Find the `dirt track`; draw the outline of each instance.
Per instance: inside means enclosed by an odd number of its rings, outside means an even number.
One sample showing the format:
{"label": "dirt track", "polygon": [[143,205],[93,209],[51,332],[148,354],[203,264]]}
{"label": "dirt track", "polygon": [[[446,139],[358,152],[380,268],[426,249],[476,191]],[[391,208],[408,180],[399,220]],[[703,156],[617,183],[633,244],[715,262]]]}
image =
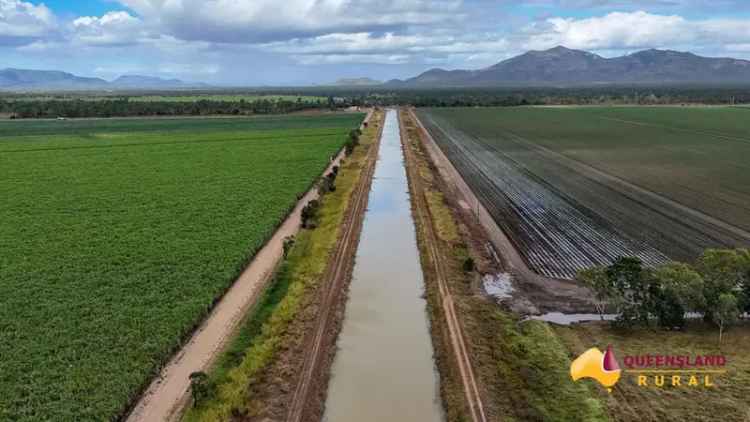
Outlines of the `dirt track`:
{"label": "dirt track", "polygon": [[342,301],[346,299],[347,287],[350,281],[364,216],[367,206],[370,189],[375,168],[383,125],[380,125],[380,132],[368,153],[367,162],[352,197],[342,224],[344,228],[338,240],[334,251],[326,267],[319,295],[318,311],[314,321],[314,327],[306,335],[303,342],[305,353],[300,372],[295,375],[297,379],[287,410],[286,420],[292,422],[321,420],[324,407],[330,369],[335,344],[343,314],[337,311],[341,309]]}
{"label": "dirt track", "polygon": [[[283,254],[284,239],[297,233],[301,223],[301,210],[308,202],[318,196],[317,189],[313,188],[302,197],[293,210],[272,237],[256,255],[245,270],[225,294],[212,311],[186,344],[169,362],[140,398],[127,418],[127,422],[177,421],[189,400],[189,375],[193,372],[207,370],[228,343],[236,329],[267,283]],[[339,164],[344,155],[343,149],[322,174],[330,172],[332,167]],[[372,114],[371,110],[364,121],[368,123]]]}
{"label": "dirt track", "polygon": [[482,399],[465,340],[465,335],[457,314],[444,267],[449,258],[444,255],[447,251],[441,249],[437,238],[433,220],[429,213],[426,197],[419,177],[416,173],[414,153],[407,143],[406,126],[403,121],[403,110],[399,110],[399,115],[401,120],[401,137],[406,159],[406,165],[414,211],[414,216],[418,221],[418,226],[423,228],[424,241],[429,257],[429,263],[433,270],[437,280],[443,312],[452,348],[459,370],[466,400],[470,413],[473,422],[487,422]]}

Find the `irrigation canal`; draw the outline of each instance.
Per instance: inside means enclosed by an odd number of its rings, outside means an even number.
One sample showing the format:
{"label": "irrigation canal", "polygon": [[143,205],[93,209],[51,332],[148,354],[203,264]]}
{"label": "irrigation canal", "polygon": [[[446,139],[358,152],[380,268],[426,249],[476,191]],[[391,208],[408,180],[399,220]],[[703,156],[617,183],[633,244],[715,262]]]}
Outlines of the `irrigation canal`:
{"label": "irrigation canal", "polygon": [[391,109],[387,111],[380,149],[356,258],[343,325],[337,344],[338,350],[333,364],[324,420],[328,422],[347,422],[355,420],[360,422],[391,421],[432,422],[444,420],[438,392],[438,376],[434,362],[425,301],[423,297],[424,283],[412,214],[397,112]]}

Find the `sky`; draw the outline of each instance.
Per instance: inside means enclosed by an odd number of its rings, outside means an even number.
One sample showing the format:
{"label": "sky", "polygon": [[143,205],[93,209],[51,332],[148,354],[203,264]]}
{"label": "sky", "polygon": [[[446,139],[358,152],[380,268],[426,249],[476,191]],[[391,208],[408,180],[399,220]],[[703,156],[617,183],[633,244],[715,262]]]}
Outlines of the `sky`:
{"label": "sky", "polygon": [[149,75],[231,86],[268,86],[324,84],[347,77],[368,77],[380,80],[410,77],[431,68],[472,69],[485,67],[529,50],[541,50],[561,45],[612,57],[650,48],[690,51],[701,55],[750,59],[750,0],[319,0],[48,0],[44,1],[0,0],[0,68],[56,69],[110,80],[126,74]]}

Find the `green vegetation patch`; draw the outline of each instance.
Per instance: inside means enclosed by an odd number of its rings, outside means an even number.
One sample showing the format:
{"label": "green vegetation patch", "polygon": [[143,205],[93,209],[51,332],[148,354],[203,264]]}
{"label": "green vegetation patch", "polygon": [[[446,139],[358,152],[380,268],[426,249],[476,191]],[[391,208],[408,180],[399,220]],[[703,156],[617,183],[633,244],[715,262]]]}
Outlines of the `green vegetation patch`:
{"label": "green vegetation patch", "polygon": [[[497,397],[504,420],[519,421],[541,420],[546,421],[603,421],[608,420],[603,404],[586,384],[573,382],[569,374],[570,358],[563,344],[547,323],[536,321],[520,321],[519,317],[501,310],[494,304],[477,300],[477,313],[483,319],[470,322],[470,332],[485,334],[481,338],[471,337],[481,354],[487,353],[492,357],[493,367],[484,365],[480,369],[484,380],[498,380],[489,385],[490,393]],[[478,322],[486,329],[481,331],[474,325]]]}
{"label": "green vegetation patch", "polygon": [[303,117],[183,120],[127,120],[64,122],[11,122],[0,124],[0,221],[0,298],[0,420],[35,421],[109,420],[121,414],[217,300],[286,215],[302,192],[306,191],[345,141],[349,131],[360,123],[362,114]]}

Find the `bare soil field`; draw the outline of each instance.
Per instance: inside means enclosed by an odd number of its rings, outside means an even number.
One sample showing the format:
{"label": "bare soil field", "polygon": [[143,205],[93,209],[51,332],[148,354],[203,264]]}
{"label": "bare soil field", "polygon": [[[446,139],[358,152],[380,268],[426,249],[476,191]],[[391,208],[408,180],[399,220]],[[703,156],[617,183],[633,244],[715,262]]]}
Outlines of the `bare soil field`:
{"label": "bare soil field", "polygon": [[[741,182],[747,175],[734,155],[750,147],[743,139],[743,124],[730,108],[705,110],[692,108],[685,112],[700,114],[695,121],[671,127],[677,108],[658,109],[657,116],[635,114],[644,111],[638,108],[538,109],[441,109],[419,110],[420,119],[533,269],[541,274],[556,278],[573,278],[577,270],[610,262],[619,255],[638,256],[647,264],[655,265],[670,259],[691,260],[705,248],[747,246],[750,242],[743,211],[750,201]],[[719,113],[727,121],[713,122],[700,113]],[[719,184],[731,176],[734,181],[730,186]],[[723,199],[730,198],[733,203],[716,206]],[[622,113],[622,118],[603,113]],[[627,128],[637,128],[638,132],[630,134]]]}

